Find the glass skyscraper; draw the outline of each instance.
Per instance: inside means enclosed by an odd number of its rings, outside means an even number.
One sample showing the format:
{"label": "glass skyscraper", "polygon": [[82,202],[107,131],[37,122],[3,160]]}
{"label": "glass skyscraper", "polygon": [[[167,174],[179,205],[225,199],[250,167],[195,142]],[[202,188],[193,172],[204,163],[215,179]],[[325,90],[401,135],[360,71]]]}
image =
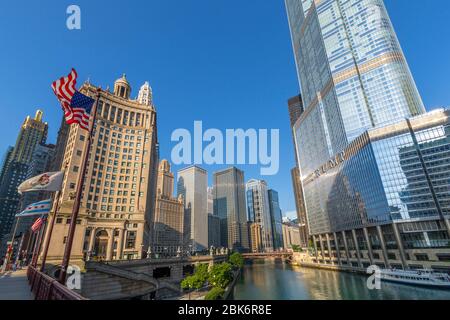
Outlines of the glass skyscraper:
{"label": "glass skyscraper", "polygon": [[[304,166],[303,171],[309,171],[317,164],[324,161],[341,150],[366,130],[426,112],[382,0],[286,0],[287,9],[303,102],[305,110],[297,136],[302,152],[299,160],[309,164]],[[311,148],[318,149],[311,153]]]}
{"label": "glass skyscraper", "polygon": [[384,267],[415,268],[430,268],[450,271],[450,211],[450,160],[449,111],[441,109],[427,114],[382,0],[286,0],[286,5],[304,109],[294,126],[296,149],[309,227],[316,253],[316,262],[361,267],[375,264]]}

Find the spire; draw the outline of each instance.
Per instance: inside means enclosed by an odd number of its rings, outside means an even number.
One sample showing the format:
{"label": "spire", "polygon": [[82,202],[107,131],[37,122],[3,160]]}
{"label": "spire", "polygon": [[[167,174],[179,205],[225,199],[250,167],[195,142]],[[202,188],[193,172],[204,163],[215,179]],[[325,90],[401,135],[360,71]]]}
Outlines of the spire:
{"label": "spire", "polygon": [[141,87],[139,91],[138,98],[138,102],[143,105],[151,106],[153,104],[152,97],[152,89],[149,84],[150,83],[146,81]]}

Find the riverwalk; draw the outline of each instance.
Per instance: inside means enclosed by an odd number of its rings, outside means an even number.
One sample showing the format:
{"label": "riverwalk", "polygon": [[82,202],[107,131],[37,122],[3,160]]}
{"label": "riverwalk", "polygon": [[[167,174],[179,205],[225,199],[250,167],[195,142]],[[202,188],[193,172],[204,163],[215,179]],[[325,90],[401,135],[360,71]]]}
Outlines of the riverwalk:
{"label": "riverwalk", "polygon": [[33,296],[30,290],[27,278],[27,269],[23,269],[12,272],[7,272],[0,275],[0,300],[33,300]]}

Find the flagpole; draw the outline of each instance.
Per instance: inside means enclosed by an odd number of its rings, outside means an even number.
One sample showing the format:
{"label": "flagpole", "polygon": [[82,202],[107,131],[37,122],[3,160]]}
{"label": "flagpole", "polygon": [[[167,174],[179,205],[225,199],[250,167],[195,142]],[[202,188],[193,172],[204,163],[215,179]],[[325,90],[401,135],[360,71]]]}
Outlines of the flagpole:
{"label": "flagpole", "polygon": [[11,251],[10,253],[8,249],[7,252],[5,256],[5,263],[4,261],[2,272],[5,272],[8,264],[14,252],[14,242],[15,236],[20,218],[21,217],[17,217],[12,237],[11,244]]}
{"label": "flagpole", "polygon": [[56,196],[55,197],[57,202],[56,202],[54,214],[52,218],[52,220],[49,226],[48,234],[46,239],[44,238],[45,243],[44,248],[42,255],[41,267],[40,271],[43,272],[45,271],[45,266],[48,252],[51,239],[56,219],[57,213],[59,211],[60,207],[60,203],[62,192],[58,191]]}
{"label": "flagpole", "polygon": [[69,265],[72,247],[77,221],[79,211],[81,203],[81,196],[85,179],[86,169],[93,137],[93,133],[96,120],[97,116],[97,109],[100,98],[101,89],[97,89],[97,98],[92,111],[93,115],[93,119],[91,129],[90,127],[89,137],[82,164],[80,171],[80,175],[77,187],[77,193],[72,212],[69,230],[62,263],[61,270],[59,278],[59,282],[64,285],[66,280],[67,273],[67,269]]}
{"label": "flagpole", "polygon": [[38,230],[37,237],[33,253],[32,261],[31,265],[36,269],[38,257],[41,245],[42,240],[42,236],[45,229],[45,225],[44,225]]}

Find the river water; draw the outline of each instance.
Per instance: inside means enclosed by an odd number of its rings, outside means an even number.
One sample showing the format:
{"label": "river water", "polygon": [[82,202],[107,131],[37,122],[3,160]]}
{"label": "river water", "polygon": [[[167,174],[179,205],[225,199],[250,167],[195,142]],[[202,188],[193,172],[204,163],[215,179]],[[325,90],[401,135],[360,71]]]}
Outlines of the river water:
{"label": "river water", "polygon": [[348,273],[298,267],[280,262],[256,260],[251,264],[245,264],[241,277],[237,282],[231,297],[236,300],[424,300],[429,299],[450,300],[450,290],[434,289],[382,282],[381,290],[369,290],[366,285],[367,277],[363,275]]}

